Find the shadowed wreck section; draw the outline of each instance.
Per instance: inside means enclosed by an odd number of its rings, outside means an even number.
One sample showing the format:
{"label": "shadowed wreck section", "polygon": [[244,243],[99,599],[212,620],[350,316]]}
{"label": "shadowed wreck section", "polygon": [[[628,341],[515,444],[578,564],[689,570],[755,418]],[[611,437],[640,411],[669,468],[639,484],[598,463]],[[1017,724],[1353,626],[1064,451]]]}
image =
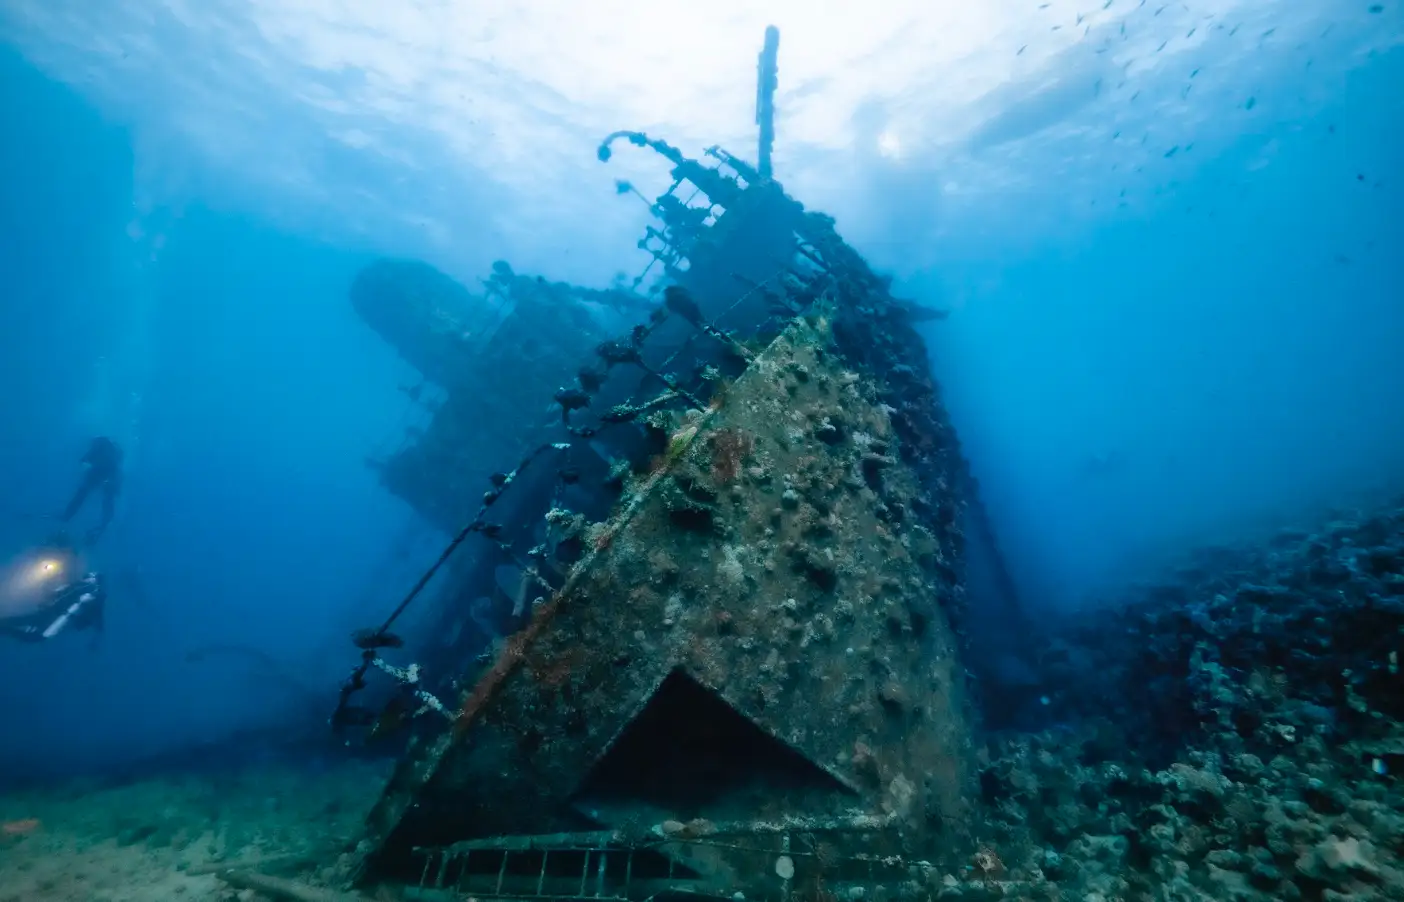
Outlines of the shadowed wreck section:
{"label": "shadowed wreck section", "polygon": [[[363,662],[344,687],[334,724],[385,726],[411,720],[411,740],[370,819],[354,865],[354,883],[413,886],[421,898],[649,897],[660,892],[818,898],[880,884],[917,897],[973,851],[974,721],[964,657],[966,473],[916,325],[939,314],[895,297],[823,215],[807,211],[773,179],[717,147],[706,164],[642,133],[618,132],[599,149],[607,161],[617,140],[657,152],[672,164],[673,186],[648,206],[658,221],[639,244],[653,259],[632,289],[596,292],[518,275],[501,263],[484,283],[497,300],[480,304],[416,269],[381,269],[358,282],[357,308],[447,398],[431,410],[433,422],[390,459],[388,486],[445,529],[454,510],[465,523],[436,566],[381,628],[357,636]],[[400,687],[380,715],[352,704],[372,667],[391,675]],[[422,633],[405,642],[388,630],[439,570]],[[462,472],[511,455],[522,460],[512,471],[482,475],[487,491],[471,520]],[[453,309],[433,313],[424,285],[451,299]],[[494,391],[484,391],[483,366],[497,369]],[[652,292],[637,291],[651,271],[661,277]],[[387,660],[408,653],[417,661],[406,669]],[[397,283],[410,297],[396,308]]]}

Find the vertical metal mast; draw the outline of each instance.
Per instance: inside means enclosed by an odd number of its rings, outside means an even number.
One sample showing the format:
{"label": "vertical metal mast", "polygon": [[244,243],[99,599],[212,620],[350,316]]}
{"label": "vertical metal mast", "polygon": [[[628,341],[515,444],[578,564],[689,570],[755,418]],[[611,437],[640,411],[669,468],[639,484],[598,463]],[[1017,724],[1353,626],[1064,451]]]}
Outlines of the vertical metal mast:
{"label": "vertical metal mast", "polygon": [[772,154],[775,136],[774,125],[774,96],[778,83],[778,64],[779,30],[773,25],[767,27],[763,48],[758,58],[758,75],[756,109],[756,122],[759,128],[758,171],[762,178],[768,179],[772,177]]}

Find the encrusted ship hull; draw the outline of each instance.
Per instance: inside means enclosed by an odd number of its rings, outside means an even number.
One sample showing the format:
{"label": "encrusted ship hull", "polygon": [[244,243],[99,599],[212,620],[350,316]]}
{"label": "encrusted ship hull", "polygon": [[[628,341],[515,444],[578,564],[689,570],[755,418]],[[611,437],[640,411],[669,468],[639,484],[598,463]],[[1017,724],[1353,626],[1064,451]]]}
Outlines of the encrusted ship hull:
{"label": "encrusted ship hull", "polygon": [[[893,522],[892,510],[912,507],[922,493],[918,480],[893,457],[900,440],[870,385],[832,351],[832,331],[823,316],[788,330],[729,388],[724,402],[676,432],[666,460],[638,486],[618,514],[591,535],[591,551],[575,566],[564,588],[538,609],[467,696],[452,732],[411,752],[371,822],[383,855],[484,836],[555,833],[603,827],[633,829],[668,820],[726,822],[868,815],[894,818],[890,826],[908,842],[873,850],[894,854],[905,844],[930,854],[921,838],[961,821],[969,761],[969,734],[958,647],[940,602],[959,595],[947,541],[922,524]],[[829,428],[845,430],[842,438],[823,438]]]}
{"label": "encrusted ship hull", "polygon": [[[675,186],[651,207],[664,223],[644,240],[671,286],[627,336],[582,352],[577,383],[557,391],[554,420],[528,426],[523,464],[492,479],[480,510],[451,544],[429,635],[411,646],[422,667],[410,673],[386,665],[388,624],[361,642],[366,660],[343,694],[342,715],[370,665],[388,670],[446,717],[417,734],[374,811],[358,859],[357,878],[493,897],[582,896],[638,899],[665,889],[727,895],[823,897],[836,887],[879,879],[917,895],[932,863],[962,860],[970,852],[973,727],[963,655],[965,474],[954,432],[944,415],[915,324],[928,314],[896,298],[820,214],[808,213],[776,183],[720,150],[709,167],[641,134],[617,134],[672,161]],[[435,416],[459,422],[430,428],[420,445],[459,432],[473,405],[449,400]],[[485,541],[477,554],[450,555],[460,542]],[[484,663],[481,649],[498,629],[504,636]],[[678,201],[686,188],[702,203]]]}

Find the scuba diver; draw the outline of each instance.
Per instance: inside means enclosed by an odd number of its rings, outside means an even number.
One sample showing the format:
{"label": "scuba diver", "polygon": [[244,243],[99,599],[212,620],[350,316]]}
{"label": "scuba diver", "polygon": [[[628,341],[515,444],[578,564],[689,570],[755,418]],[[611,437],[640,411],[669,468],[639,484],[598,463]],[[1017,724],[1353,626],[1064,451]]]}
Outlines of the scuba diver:
{"label": "scuba diver", "polygon": [[[66,531],[61,531],[39,546],[26,551],[0,569],[0,636],[31,642],[43,642],[65,632],[91,630],[102,633],[107,590],[104,577],[86,568],[81,544],[72,540]],[[112,439],[101,436],[93,438],[81,460],[86,469],[60,519],[65,525],[73,521],[94,491],[102,493],[100,521],[84,535],[89,546],[101,537],[114,517],[116,500],[121,488],[122,451]]]}
{"label": "scuba diver", "polygon": [[99,574],[85,571],[79,548],[61,532],[43,546],[25,553],[13,563],[0,582],[0,635],[28,642],[42,642],[67,631],[94,630],[101,634],[106,594],[103,578]]}
{"label": "scuba diver", "polygon": [[116,500],[121,488],[121,474],[122,452],[115,442],[103,435],[92,439],[88,448],[81,461],[86,468],[81,480],[60,519],[66,524],[72,521],[94,490],[99,490],[102,494],[101,518],[98,524],[87,532],[87,541],[91,544],[99,539],[113,519]]}

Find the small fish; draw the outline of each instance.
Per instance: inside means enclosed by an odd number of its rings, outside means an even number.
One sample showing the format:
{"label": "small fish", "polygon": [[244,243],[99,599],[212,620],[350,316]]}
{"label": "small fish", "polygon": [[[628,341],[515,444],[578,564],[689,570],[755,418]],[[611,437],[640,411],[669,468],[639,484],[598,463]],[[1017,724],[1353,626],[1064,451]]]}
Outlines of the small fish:
{"label": "small fish", "polygon": [[1026,49],[1028,45],[1027,44],[1020,47],[1016,53],[1016,56],[1021,56]]}
{"label": "small fish", "polygon": [[1156,10],[1152,17],[1159,16],[1168,6],[1162,6]]}
{"label": "small fish", "polygon": [[1075,24],[1082,24],[1086,14],[1081,13],[1077,13]]}
{"label": "small fish", "polygon": [[1140,91],[1138,90],[1131,95],[1130,101],[1133,102],[1138,98]]}
{"label": "small fish", "polygon": [[1201,70],[1197,68],[1190,73],[1189,77],[1193,80]]}
{"label": "small fish", "polygon": [[1229,32],[1230,37],[1234,35],[1239,29],[1242,25],[1235,25]]}
{"label": "small fish", "polygon": [[1384,6],[1381,4],[1373,4],[1369,6],[1367,11],[1372,14],[1378,14],[1383,12]]}
{"label": "small fish", "polygon": [[1177,145],[1172,147],[1167,151],[1165,152],[1164,157],[1168,159],[1174,156],[1179,150],[1179,146]]}
{"label": "small fish", "polygon": [[1255,97],[1249,97],[1245,103],[1245,109],[1251,111],[1255,107],[1256,103]]}
{"label": "small fish", "polygon": [[1114,0],[1106,0],[1102,8],[1104,10],[1108,9],[1113,4]]}
{"label": "small fish", "polygon": [[1168,40],[1163,42],[1159,46],[1155,52],[1158,53],[1164,50],[1168,44]]}
{"label": "small fish", "polygon": [[1262,33],[1259,37],[1265,38],[1270,36],[1275,33],[1276,29],[1275,27],[1271,27]]}
{"label": "small fish", "polygon": [[1197,30],[1197,25],[1196,27],[1192,27],[1189,31],[1186,36],[1187,39],[1193,36]]}
{"label": "small fish", "polygon": [[7,837],[20,837],[29,835],[39,829],[41,822],[36,817],[0,823],[0,836]]}

